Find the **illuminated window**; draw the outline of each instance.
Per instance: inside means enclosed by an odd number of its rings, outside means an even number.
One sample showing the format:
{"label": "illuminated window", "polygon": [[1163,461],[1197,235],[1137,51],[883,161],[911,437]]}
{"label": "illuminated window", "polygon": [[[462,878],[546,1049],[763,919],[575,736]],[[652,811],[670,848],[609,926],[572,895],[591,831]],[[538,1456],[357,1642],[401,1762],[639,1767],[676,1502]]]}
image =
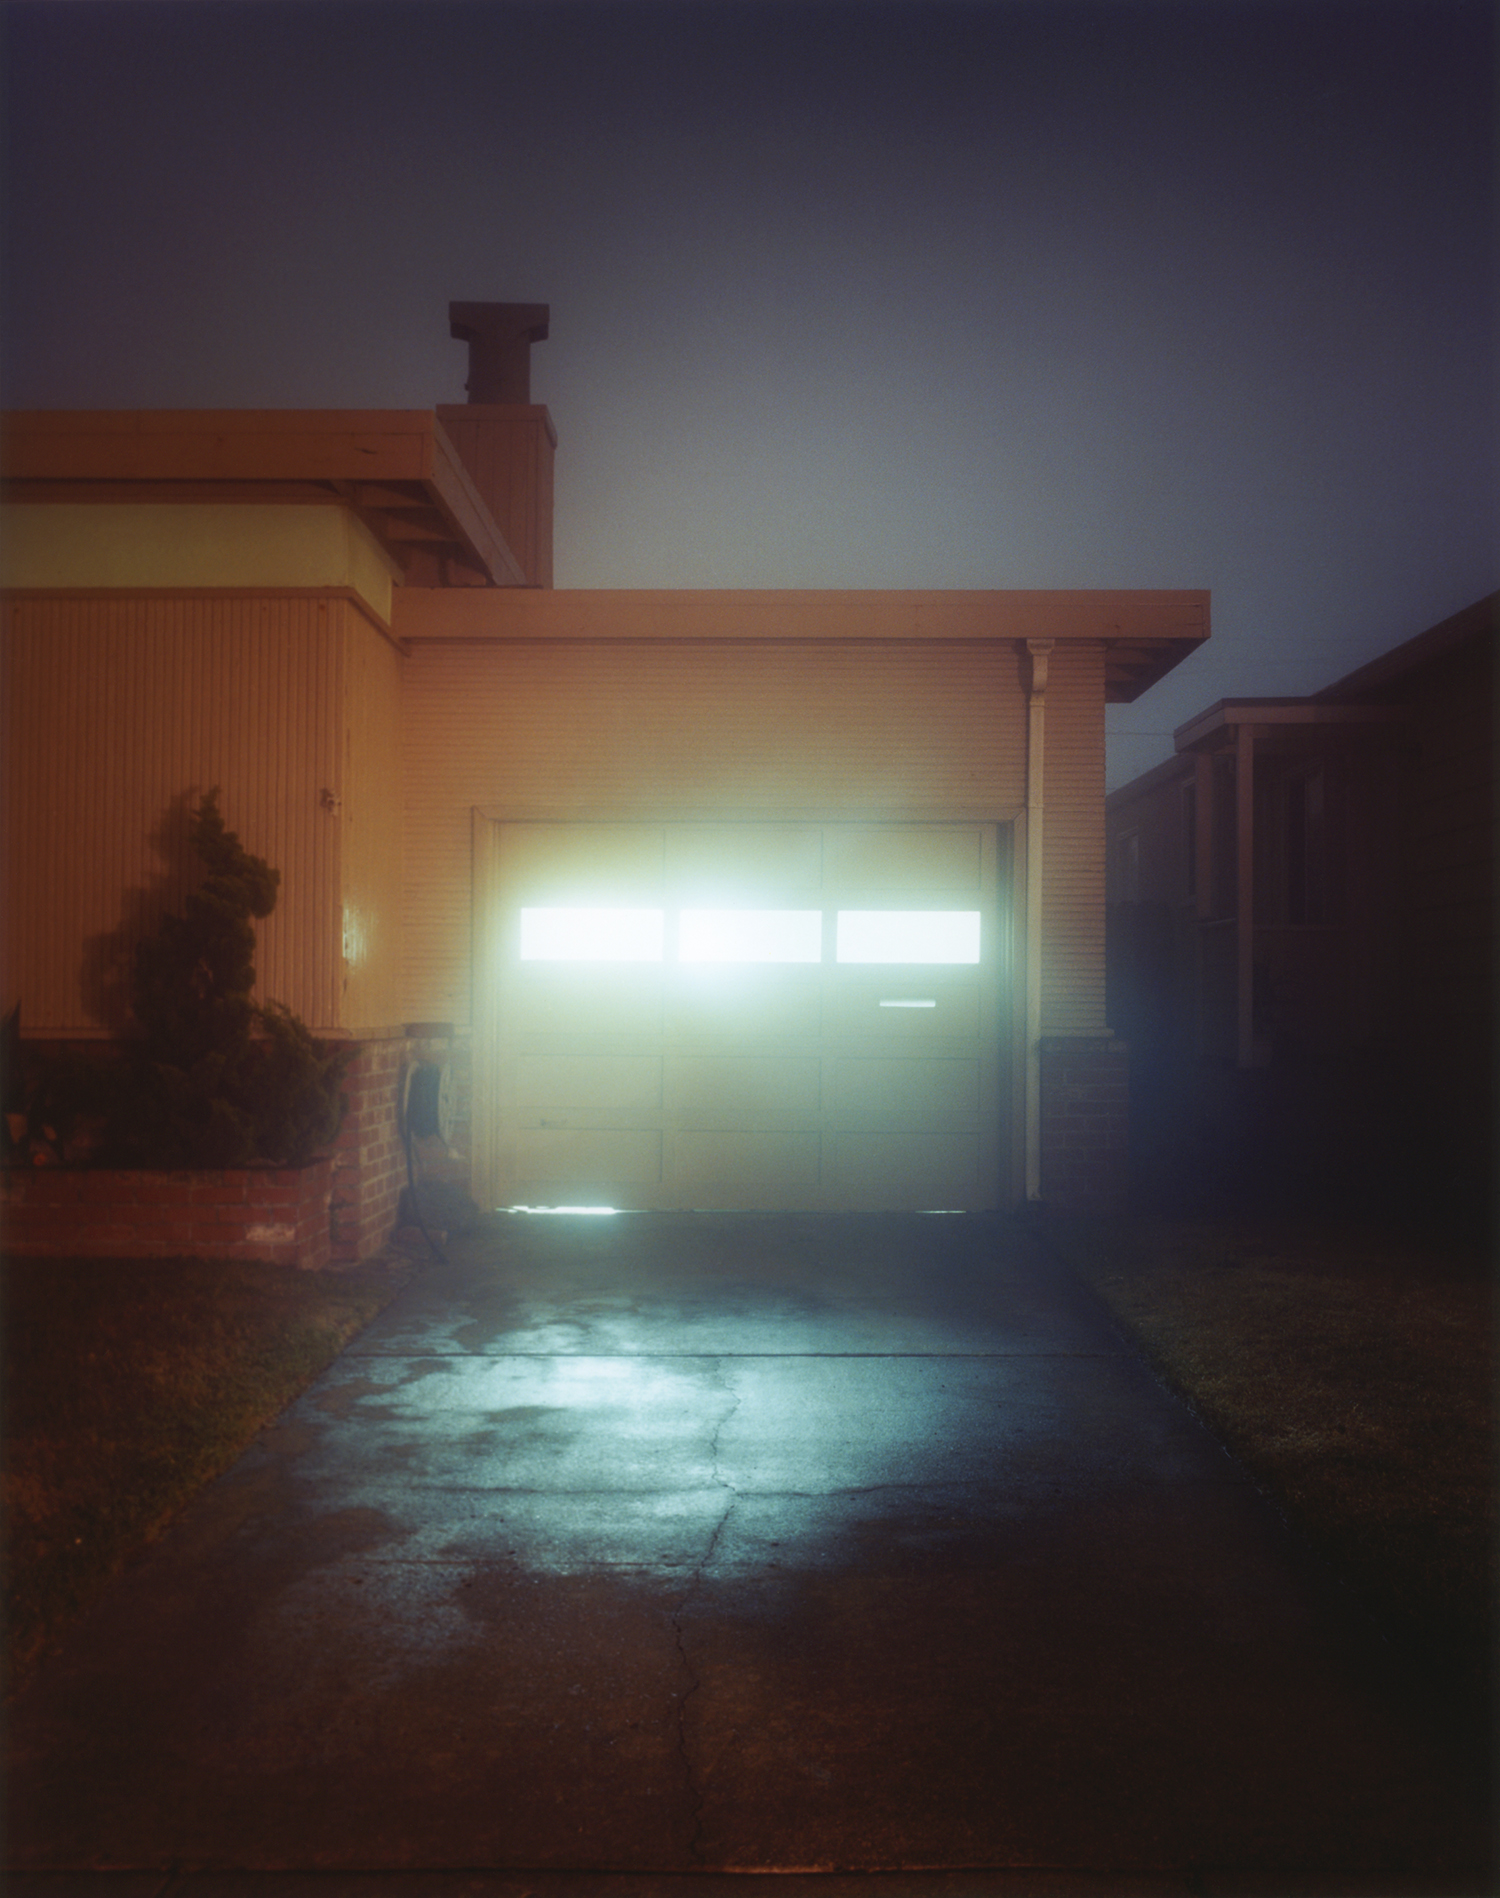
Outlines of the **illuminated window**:
{"label": "illuminated window", "polygon": [[664,915],[660,909],[528,908],[521,911],[520,959],[524,961],[657,962],[663,959]]}
{"label": "illuminated window", "polygon": [[822,914],[816,910],[685,910],[680,914],[678,954],[683,963],[816,963],[821,960]]}
{"label": "illuminated window", "polygon": [[928,963],[973,964],[980,960],[980,913],[971,911],[839,911],[837,919],[837,961],[841,963]]}

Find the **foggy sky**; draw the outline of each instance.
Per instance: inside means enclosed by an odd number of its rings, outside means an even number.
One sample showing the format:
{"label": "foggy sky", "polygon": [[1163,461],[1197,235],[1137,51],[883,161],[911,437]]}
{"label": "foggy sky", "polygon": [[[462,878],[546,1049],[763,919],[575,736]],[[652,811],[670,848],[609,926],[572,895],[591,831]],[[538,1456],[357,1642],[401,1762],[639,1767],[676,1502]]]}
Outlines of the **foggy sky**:
{"label": "foggy sky", "polygon": [[5,8],[3,394],[6,407],[422,407],[462,400],[466,350],[446,333],[449,299],[549,302],[552,337],[533,351],[533,392],[558,426],[558,586],[1211,587],[1215,637],[1150,694],[1110,713],[1112,784],[1170,755],[1170,728],[1223,695],[1309,692],[1497,587],[1493,301],[1494,13],[1476,0],[1039,4],[800,0],[799,4],[498,3],[54,0]]}

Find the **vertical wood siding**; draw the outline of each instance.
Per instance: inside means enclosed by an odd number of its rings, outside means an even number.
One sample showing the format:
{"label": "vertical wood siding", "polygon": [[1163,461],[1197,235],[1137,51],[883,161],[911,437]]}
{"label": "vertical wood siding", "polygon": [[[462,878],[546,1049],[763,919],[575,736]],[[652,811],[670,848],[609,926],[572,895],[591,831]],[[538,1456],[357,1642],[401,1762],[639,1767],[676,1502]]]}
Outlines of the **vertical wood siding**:
{"label": "vertical wood siding", "polygon": [[339,1004],[338,828],[320,793],[339,793],[338,719],[340,654],[329,624],[348,609],[338,600],[107,597],[10,600],[5,607],[5,843],[9,900],[4,924],[6,1005],[19,998],[28,1033],[106,1033],[119,1028],[130,944],[154,928],[164,908],[180,906],[198,866],[185,840],[186,817],[199,795],[217,784],[225,822],[282,873],[277,909],[258,931],[259,995],[287,1003],[318,1029],[337,1025]]}
{"label": "vertical wood siding", "polygon": [[358,614],[350,610],[344,641],[345,691],[342,838],[343,1027],[358,1036],[401,1024],[402,828],[400,654]]}
{"label": "vertical wood siding", "polygon": [[1104,902],[1104,652],[1102,644],[1069,642],[1056,647],[1050,660],[1046,721],[1042,1032],[1097,1034],[1105,1031]]}
{"label": "vertical wood siding", "polygon": [[1010,644],[633,644],[416,644],[405,667],[407,1017],[470,1021],[471,857],[470,812],[475,806],[515,816],[613,813],[925,817],[1012,813],[1025,795],[1025,714],[1018,655]]}

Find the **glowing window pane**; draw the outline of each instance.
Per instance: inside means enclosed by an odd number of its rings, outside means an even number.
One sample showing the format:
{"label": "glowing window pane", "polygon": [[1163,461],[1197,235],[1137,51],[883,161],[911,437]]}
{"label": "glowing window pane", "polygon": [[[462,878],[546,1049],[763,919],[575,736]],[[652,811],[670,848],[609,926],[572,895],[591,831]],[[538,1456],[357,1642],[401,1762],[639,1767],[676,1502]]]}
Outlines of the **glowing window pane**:
{"label": "glowing window pane", "polygon": [[664,915],[660,909],[528,908],[521,911],[520,960],[531,961],[651,962],[663,959]]}
{"label": "glowing window pane", "polygon": [[980,912],[967,911],[839,911],[837,919],[837,961],[843,963],[977,963],[980,958]]}
{"label": "glowing window pane", "polygon": [[821,961],[822,917],[821,911],[763,910],[684,910],[680,916],[679,955],[682,962],[815,963]]}

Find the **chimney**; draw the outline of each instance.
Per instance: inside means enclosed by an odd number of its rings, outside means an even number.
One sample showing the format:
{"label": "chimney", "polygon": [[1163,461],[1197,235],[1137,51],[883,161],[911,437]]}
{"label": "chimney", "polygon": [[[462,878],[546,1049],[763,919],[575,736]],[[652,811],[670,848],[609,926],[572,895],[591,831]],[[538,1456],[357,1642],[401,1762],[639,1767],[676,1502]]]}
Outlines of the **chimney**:
{"label": "chimney", "polygon": [[475,405],[530,405],[530,345],[548,338],[550,306],[538,304],[513,304],[454,302],[449,305],[450,335],[469,344],[468,404]]}
{"label": "chimney", "polygon": [[547,408],[530,402],[530,347],[548,336],[549,305],[455,302],[449,305],[450,335],[469,344],[468,403],[439,406],[436,413],[531,586],[551,587],[553,578],[553,470],[556,436]]}

